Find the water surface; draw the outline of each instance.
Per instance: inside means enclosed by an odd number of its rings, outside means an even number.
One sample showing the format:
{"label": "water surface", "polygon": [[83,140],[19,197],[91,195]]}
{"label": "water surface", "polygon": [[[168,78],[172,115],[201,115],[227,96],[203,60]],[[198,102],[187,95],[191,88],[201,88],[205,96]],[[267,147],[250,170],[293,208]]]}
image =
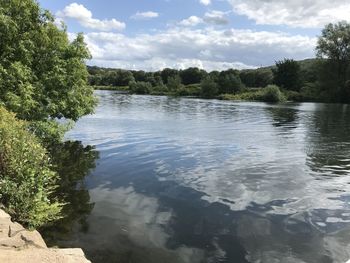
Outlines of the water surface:
{"label": "water surface", "polygon": [[74,205],[67,209],[68,216],[58,230],[47,231],[46,237],[50,244],[65,247],[82,247],[93,262],[178,263],[194,262],[321,263],[344,262],[350,258],[350,105],[304,103],[275,105],[271,104],[147,96],[118,95],[112,91],[97,91],[100,102],[95,114],[82,118],[66,138],[82,142],[69,143],[69,151],[64,151],[66,158],[65,174],[69,193]]}

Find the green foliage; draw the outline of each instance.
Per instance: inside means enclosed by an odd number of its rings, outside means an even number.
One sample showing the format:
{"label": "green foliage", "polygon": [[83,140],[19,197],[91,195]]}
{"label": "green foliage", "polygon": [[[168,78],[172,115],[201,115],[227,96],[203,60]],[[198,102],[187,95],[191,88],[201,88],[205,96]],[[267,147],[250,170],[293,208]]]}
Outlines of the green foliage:
{"label": "green foliage", "polygon": [[283,88],[288,90],[299,91],[302,85],[300,79],[300,66],[297,62],[292,59],[284,59],[284,60],[276,62],[276,66],[273,71],[275,84]]}
{"label": "green foliage", "polygon": [[133,82],[131,83],[130,84],[130,90],[132,93],[139,94],[149,94],[152,88],[152,85],[148,82]]}
{"label": "green foliage", "polygon": [[202,80],[202,79],[206,77],[207,73],[207,72],[201,69],[194,67],[190,67],[190,68],[183,70],[180,71],[180,76],[184,85],[195,84],[199,84]]}
{"label": "green foliage", "polygon": [[273,73],[271,69],[269,68],[258,68],[260,69],[252,70],[242,70],[239,74],[241,80],[243,84],[247,87],[265,87],[273,83]]}
{"label": "green foliage", "polygon": [[199,84],[189,84],[191,85],[184,86],[179,89],[176,93],[175,95],[178,96],[193,96],[197,97],[201,95],[201,85]]}
{"label": "green foliage", "polygon": [[[349,67],[350,59],[350,24],[344,21],[336,24],[331,23],[325,26],[320,37],[319,37],[316,49],[318,58],[325,58],[326,60],[323,65],[332,76],[333,83],[328,83],[328,85],[321,88],[325,91],[327,88],[333,100],[344,102],[350,102],[350,98],[346,84],[350,77]],[[320,83],[324,83],[323,78]]]}
{"label": "green foliage", "polygon": [[47,120],[45,121],[33,121],[28,123],[28,127],[31,132],[37,136],[37,137],[41,142],[43,146],[48,147],[51,145],[62,141],[64,137],[64,134],[73,127],[74,123],[75,122],[69,121],[68,121],[64,123],[58,123],[57,121],[53,120]]}
{"label": "green foliage", "polygon": [[301,102],[304,101],[304,97],[301,92],[294,91],[288,90],[283,90],[283,93],[286,98],[286,100],[291,101],[297,102]]}
{"label": "green foliage", "polygon": [[55,26],[53,18],[47,11],[42,10],[35,0],[0,0],[0,102],[8,109],[16,113],[19,119],[42,121],[51,118],[68,118],[74,120],[93,111],[96,101],[93,95],[93,89],[87,86],[88,75],[84,61],[90,57],[81,33],[73,42],[69,42],[65,29],[60,29]]}
{"label": "green foliage", "polygon": [[168,80],[171,76],[172,78],[178,76],[179,76],[179,74],[178,70],[174,69],[167,68],[163,69],[160,73],[160,75],[163,81],[163,83],[168,83]]}
{"label": "green foliage", "polygon": [[58,177],[53,170],[45,149],[41,145],[36,137],[27,130],[27,122],[16,119],[14,114],[7,111],[0,106],[0,203],[2,203],[13,219],[29,227],[36,228],[60,217],[60,212],[62,208],[62,204],[53,198],[52,193],[56,190]]}
{"label": "green foliage", "polygon": [[284,102],[286,99],[283,94],[280,90],[278,86],[274,85],[269,85],[261,91],[263,91],[261,98],[262,101],[267,102]]}
{"label": "green foliage", "polygon": [[218,91],[220,94],[231,93],[231,94],[239,92],[243,87],[243,85],[239,76],[238,72],[237,72],[233,70],[226,70],[228,71],[223,71],[219,74],[217,82],[218,84]]}
{"label": "green foliage", "polygon": [[183,87],[180,76],[176,75],[172,77],[169,77],[168,79],[167,86],[170,92],[176,93],[179,89]]}
{"label": "green foliage", "polygon": [[218,86],[215,81],[208,76],[208,77],[203,80],[202,79],[201,86],[201,96],[204,98],[214,98],[218,93]]}
{"label": "green foliage", "polygon": [[254,101],[271,102],[273,103],[284,102],[286,99],[282,92],[280,90],[278,86],[274,85],[268,85],[267,87],[263,88],[245,91],[245,92],[234,95],[230,94],[225,94],[220,97],[221,99],[228,100],[239,100]]}

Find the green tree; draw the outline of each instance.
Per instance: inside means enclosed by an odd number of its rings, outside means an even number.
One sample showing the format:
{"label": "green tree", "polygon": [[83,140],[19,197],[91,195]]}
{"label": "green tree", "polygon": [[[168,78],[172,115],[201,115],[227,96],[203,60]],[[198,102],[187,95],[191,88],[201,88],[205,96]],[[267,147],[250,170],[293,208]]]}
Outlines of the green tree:
{"label": "green tree", "polygon": [[350,97],[348,97],[348,91],[346,83],[349,78],[350,49],[350,24],[346,22],[340,22],[336,24],[331,23],[325,26],[320,37],[319,37],[316,49],[318,57],[327,59],[328,68],[335,70],[336,74],[336,87],[332,87],[333,89],[337,89],[338,96],[340,100],[345,101],[350,101]]}
{"label": "green tree", "polygon": [[207,75],[207,72],[198,68],[194,67],[190,67],[190,68],[180,71],[180,76],[182,80],[182,83],[185,85],[200,83],[203,78]]}
{"label": "green tree", "polygon": [[181,87],[182,89],[182,83],[181,79],[179,75],[174,75],[176,76],[170,77],[168,79],[167,86],[169,90],[169,91],[174,92],[178,91]]}
{"label": "green tree", "polygon": [[296,61],[292,59],[284,59],[284,60],[276,62],[276,66],[273,71],[275,84],[283,88],[288,90],[299,91],[302,85],[300,79],[300,66],[297,61]]}
{"label": "green tree", "polygon": [[210,77],[206,77],[206,78],[202,80],[201,85],[201,96],[204,98],[214,98],[218,93],[218,86],[216,82],[212,79]]}
{"label": "green tree", "polygon": [[44,121],[50,118],[65,118],[76,120],[80,117],[93,111],[96,101],[93,95],[93,89],[87,86],[88,73],[84,61],[91,57],[84,41],[81,33],[71,43],[68,39],[66,29],[59,29],[54,23],[53,17],[46,11],[42,10],[35,0],[0,0],[0,103],[10,110],[16,113],[19,118],[27,120]]}
{"label": "green tree", "polygon": [[152,88],[152,87],[151,83],[147,82],[131,82],[130,85],[130,89],[132,93],[141,94],[149,94]]}
{"label": "green tree", "polygon": [[160,73],[161,77],[163,81],[163,83],[168,83],[168,79],[171,78],[178,76],[179,74],[178,70],[174,69],[167,68],[163,69]]}
{"label": "green tree", "polygon": [[229,70],[227,71],[222,71],[219,75],[218,81],[218,85],[219,93],[222,94],[231,94],[239,92],[242,89],[243,85],[238,74],[236,72]]}

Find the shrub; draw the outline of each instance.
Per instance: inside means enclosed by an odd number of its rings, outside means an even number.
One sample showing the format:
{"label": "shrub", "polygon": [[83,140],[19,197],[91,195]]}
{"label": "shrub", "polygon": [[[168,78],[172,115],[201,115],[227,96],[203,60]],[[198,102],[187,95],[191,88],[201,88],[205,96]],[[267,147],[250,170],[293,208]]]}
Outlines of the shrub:
{"label": "shrub", "polygon": [[51,170],[50,161],[45,150],[34,135],[28,131],[28,126],[27,122],[16,119],[14,114],[7,111],[0,106],[0,201],[4,206],[13,219],[31,228],[36,228],[60,217],[60,212],[63,204],[52,198],[52,194],[56,187],[56,183],[58,178],[57,174]]}
{"label": "shrub", "polygon": [[304,99],[303,95],[299,92],[294,91],[290,90],[283,90],[283,93],[288,101],[300,102],[304,101]]}
{"label": "shrub", "polygon": [[218,86],[215,82],[215,81],[210,78],[210,77],[206,77],[208,78],[203,79],[201,83],[201,94],[203,98],[208,98],[206,99],[213,98],[217,95],[218,91]]}
{"label": "shrub", "polygon": [[286,100],[285,96],[283,94],[280,90],[278,86],[274,85],[268,85],[266,88],[262,89],[262,92],[261,101],[268,102],[282,102]]}
{"label": "shrub", "polygon": [[141,94],[149,94],[151,89],[152,89],[152,85],[148,82],[131,82],[130,85],[130,89],[132,93]]}
{"label": "shrub", "polygon": [[230,94],[224,94],[219,98],[226,100],[238,100],[255,101],[270,102],[275,103],[280,102],[284,102],[286,99],[282,92],[280,90],[278,86],[273,85],[269,85],[265,88],[261,89],[256,89],[237,94],[236,95]]}

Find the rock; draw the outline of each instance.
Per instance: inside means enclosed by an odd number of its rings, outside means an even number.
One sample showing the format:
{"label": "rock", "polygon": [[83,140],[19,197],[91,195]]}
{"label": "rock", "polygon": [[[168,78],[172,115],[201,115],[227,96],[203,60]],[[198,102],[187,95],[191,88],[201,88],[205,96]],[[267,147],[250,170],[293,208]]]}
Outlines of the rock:
{"label": "rock", "polygon": [[29,263],[92,263],[86,259],[82,249],[55,249],[47,248],[46,244],[38,231],[31,231],[27,230],[21,225],[11,221],[11,217],[0,208],[0,262],[13,263],[20,263],[24,262]]}

